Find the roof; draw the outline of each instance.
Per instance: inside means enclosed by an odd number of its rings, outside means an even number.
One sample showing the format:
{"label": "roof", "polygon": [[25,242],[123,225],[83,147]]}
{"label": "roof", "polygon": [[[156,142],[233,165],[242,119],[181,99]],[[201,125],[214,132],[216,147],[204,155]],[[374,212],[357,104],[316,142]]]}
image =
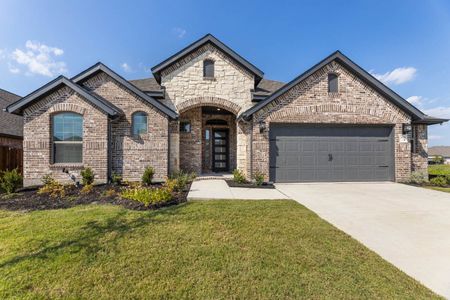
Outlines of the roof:
{"label": "roof", "polygon": [[14,115],[3,111],[8,105],[16,101],[22,97],[15,94],[2,89],[0,89],[0,134],[12,136],[23,137],[23,118],[20,116]]}
{"label": "roof", "polygon": [[435,146],[433,147],[429,147],[428,150],[428,155],[434,156],[439,155],[445,157],[450,157],[450,146]]}
{"label": "roof", "polygon": [[101,71],[105,73],[124,86],[132,92],[138,96],[143,99],[163,113],[172,118],[175,119],[179,116],[177,113],[165,105],[145,93],[140,89],[136,87],[136,86],[119,75],[100,62],[99,62],[77,75],[72,78],[72,81],[78,84],[86,80]]}
{"label": "roof", "polygon": [[66,86],[70,88],[79,94],[87,100],[99,108],[106,113],[111,116],[115,116],[119,114],[119,110],[114,106],[103,98],[93,94],[86,90],[69,79],[63,76],[60,76],[45,85],[26,96],[7,106],[5,110],[10,113],[21,114],[23,111],[23,109],[62,86]]}
{"label": "roof", "polygon": [[434,124],[440,123],[448,121],[447,119],[434,118],[426,115],[385,85],[344,55],[339,51],[336,51],[291,81],[280,88],[265,99],[249,109],[242,114],[243,118],[248,119],[255,113],[282,95],[317,71],[333,61],[337,61],[343,65],[367,84],[369,85],[412,117],[413,121],[417,123]]}
{"label": "roof", "polygon": [[159,84],[161,81],[161,77],[160,75],[161,71],[173,64],[175,62],[208,43],[212,44],[228,55],[253,74],[255,75],[255,86],[263,78],[264,74],[262,71],[241,56],[233,50],[219,40],[211,34],[208,34],[203,37],[189,45],[160,63],[155,66],[151,69],[154,76]]}
{"label": "roof", "polygon": [[158,91],[162,91],[163,89],[159,83],[157,82],[155,78],[147,78],[143,79],[139,79],[131,80],[128,81],[137,87],[141,90],[145,92]]}

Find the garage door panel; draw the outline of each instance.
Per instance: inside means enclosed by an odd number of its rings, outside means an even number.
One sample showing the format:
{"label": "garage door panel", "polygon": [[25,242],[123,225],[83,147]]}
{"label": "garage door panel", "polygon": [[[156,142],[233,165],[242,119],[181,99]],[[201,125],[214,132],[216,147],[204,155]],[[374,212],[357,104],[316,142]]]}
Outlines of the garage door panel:
{"label": "garage door panel", "polygon": [[271,145],[270,154],[270,165],[277,168],[271,168],[270,172],[271,180],[279,182],[343,181],[376,181],[393,179],[393,156],[392,127],[340,127],[332,128],[319,126],[315,127],[278,125],[270,130]]}

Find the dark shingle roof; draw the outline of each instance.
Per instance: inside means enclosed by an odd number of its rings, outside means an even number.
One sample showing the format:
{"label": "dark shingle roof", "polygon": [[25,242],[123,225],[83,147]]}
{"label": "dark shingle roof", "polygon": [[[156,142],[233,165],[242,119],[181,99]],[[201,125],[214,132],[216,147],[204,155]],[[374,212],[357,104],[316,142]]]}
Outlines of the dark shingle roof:
{"label": "dark shingle roof", "polygon": [[264,79],[262,79],[257,86],[255,90],[255,94],[262,95],[269,95],[280,88],[286,84],[284,83],[279,81]]}
{"label": "dark shingle roof", "polygon": [[0,88],[0,134],[5,134],[15,136],[23,136],[23,117],[15,115],[2,111],[5,107],[21,98],[21,97],[17,95],[4,90]]}
{"label": "dark shingle roof", "polygon": [[129,80],[129,82],[130,82],[144,92],[155,91],[162,91],[162,88],[155,78],[147,78],[143,79]]}
{"label": "dark shingle roof", "polygon": [[445,157],[450,157],[450,146],[433,146],[435,147],[430,147],[428,150],[428,155],[433,155],[431,156],[438,155]]}

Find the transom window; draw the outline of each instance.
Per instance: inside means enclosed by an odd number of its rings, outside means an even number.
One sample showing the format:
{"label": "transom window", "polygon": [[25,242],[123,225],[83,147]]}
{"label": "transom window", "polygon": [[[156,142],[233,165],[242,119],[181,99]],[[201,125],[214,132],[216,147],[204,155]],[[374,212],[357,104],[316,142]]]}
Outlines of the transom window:
{"label": "transom window", "polygon": [[213,78],[214,76],[214,61],[209,59],[203,61],[203,77],[209,78]]}
{"label": "transom window", "polygon": [[333,73],[329,73],[331,74],[328,74],[328,92],[331,93],[337,93],[338,91],[338,75]]}
{"label": "transom window", "polygon": [[55,114],[52,121],[53,125],[53,163],[82,163],[83,130],[83,117],[77,113],[67,112]]}
{"label": "transom window", "polygon": [[134,135],[138,135],[147,133],[148,131],[147,114],[143,112],[137,112],[132,115],[132,134]]}

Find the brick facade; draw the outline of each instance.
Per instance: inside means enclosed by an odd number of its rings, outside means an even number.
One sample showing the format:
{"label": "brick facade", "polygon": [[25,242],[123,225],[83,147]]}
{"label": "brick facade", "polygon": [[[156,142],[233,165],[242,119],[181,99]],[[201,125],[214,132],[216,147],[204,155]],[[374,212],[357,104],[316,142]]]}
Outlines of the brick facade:
{"label": "brick facade", "polygon": [[[63,172],[64,168],[79,179],[79,171],[84,167],[89,167],[93,169],[96,175],[95,180],[98,182],[107,182],[107,167],[108,155],[107,151],[108,127],[108,116],[96,107],[88,102],[83,98],[68,87],[64,87],[55,91],[24,111],[24,141],[23,145],[24,167],[24,186],[41,184],[42,177],[47,174],[51,174],[56,179],[63,182],[71,182],[68,174]],[[68,111],[74,112],[83,115],[83,164],[54,164],[52,156],[52,115],[57,113]]]}
{"label": "brick facade", "polygon": [[[332,62],[316,72],[304,81],[300,83],[258,112],[254,115],[252,136],[253,142],[252,152],[253,158],[253,172],[259,171],[265,174],[268,180],[269,168],[269,130],[259,133],[259,122],[265,122],[267,127],[270,128],[270,123],[292,123],[351,124],[372,124],[376,125],[387,124],[394,126],[395,142],[395,181],[403,181],[409,178],[412,165],[411,149],[409,139],[402,132],[402,124],[411,122],[410,117],[400,109],[375,91],[346,69],[336,62]],[[339,93],[328,93],[328,76],[330,72],[337,74],[339,79]],[[426,149],[426,138],[421,138],[421,147]],[[427,165],[416,163],[414,168],[423,169]],[[416,162],[423,161],[423,152],[422,159],[416,158]],[[424,126],[418,127],[423,130]]]}

